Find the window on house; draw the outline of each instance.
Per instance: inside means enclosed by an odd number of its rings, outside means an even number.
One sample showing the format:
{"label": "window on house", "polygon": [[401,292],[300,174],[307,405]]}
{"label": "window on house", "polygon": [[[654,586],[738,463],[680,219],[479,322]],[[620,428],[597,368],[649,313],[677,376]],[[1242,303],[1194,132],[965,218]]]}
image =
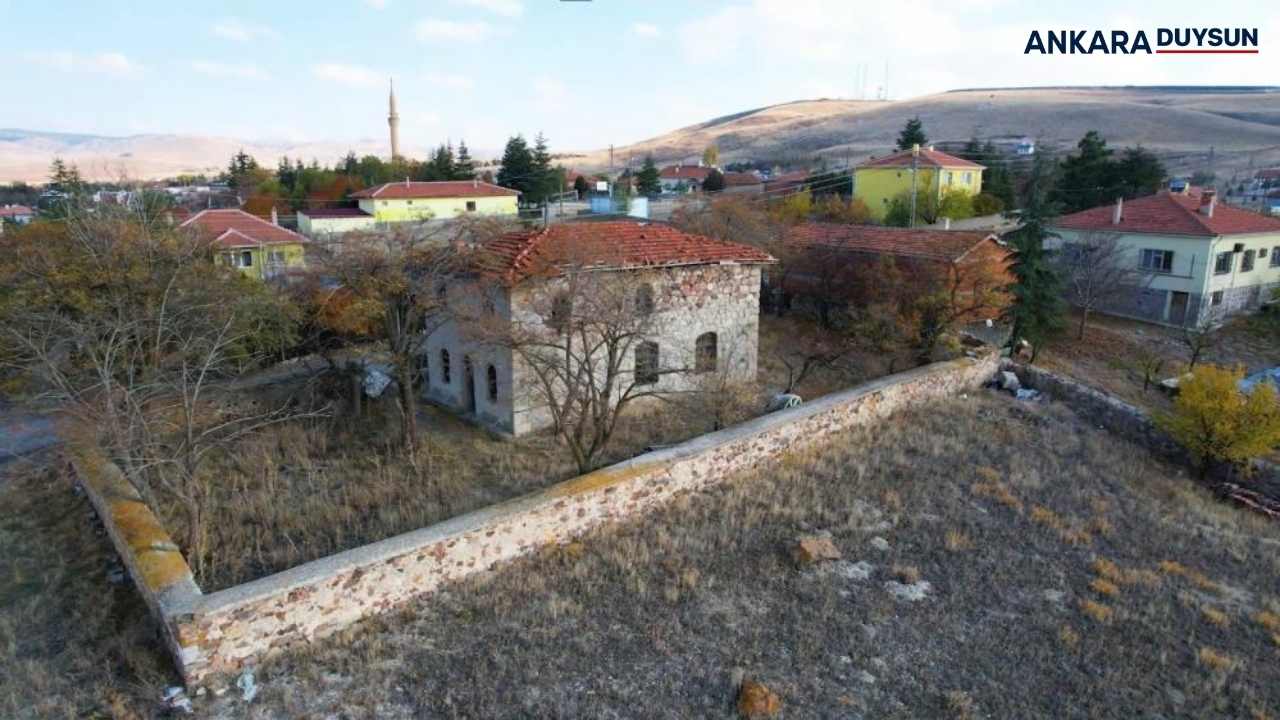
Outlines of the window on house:
{"label": "window on house", "polygon": [[644,283],[637,289],[635,298],[636,312],[642,316],[647,316],[653,313],[654,309],[654,298],[652,285],[648,283]]}
{"label": "window on house", "polygon": [[248,268],[253,266],[253,259],[251,251],[242,251],[240,254],[240,267]]}
{"label": "window on house", "polygon": [[948,186],[952,185],[953,181],[953,173],[949,171],[945,173],[945,179]]}
{"label": "window on house", "polygon": [[407,205],[412,205],[414,201],[412,200],[407,200]]}
{"label": "window on house", "polygon": [[441,349],[440,353],[441,379],[442,383],[447,384],[451,384],[451,377],[450,356],[447,349]]}
{"label": "window on house", "polygon": [[647,385],[657,383],[659,378],[659,347],[656,342],[648,341],[642,341],[635,350],[635,385]]}
{"label": "window on house", "polygon": [[1223,304],[1224,295],[1224,291],[1216,291],[1211,294],[1211,305],[1216,306]]}
{"label": "window on house", "polygon": [[1218,275],[1231,273],[1232,261],[1232,252],[1221,252],[1216,255],[1215,260],[1214,273]]}
{"label": "window on house", "polygon": [[477,208],[476,201],[466,201],[466,211],[470,212],[474,212]]}
{"label": "window on house", "polygon": [[964,184],[972,184],[972,176],[973,176],[972,172],[964,172]]}
{"label": "window on house", "polygon": [[497,372],[495,366],[491,364],[488,365],[486,373],[487,377],[487,386],[489,401],[496,404],[498,397],[498,383]]}
{"label": "window on house", "polygon": [[1276,246],[1271,249],[1270,256],[1270,267],[1280,267],[1280,246]]}
{"label": "window on house", "polygon": [[1241,272],[1249,272],[1254,269],[1256,250],[1251,249],[1244,252],[1242,259]]}
{"label": "window on house", "polygon": [[1143,249],[1141,252],[1141,267],[1146,270],[1161,273],[1171,273],[1173,264],[1173,251],[1150,249]]}
{"label": "window on house", "polygon": [[269,251],[268,257],[271,264],[283,264],[285,261],[285,253],[282,251]]}
{"label": "window on house", "polygon": [[437,304],[441,306],[447,305],[448,293],[448,289],[446,283],[440,283],[436,289],[436,296]]}
{"label": "window on house", "polygon": [[548,325],[559,332],[563,332],[567,330],[572,311],[572,301],[568,293],[560,293],[553,299],[550,317],[548,321]]}
{"label": "window on house", "polygon": [[717,365],[717,335],[713,331],[697,336],[695,344],[695,370],[700,373],[707,372],[715,372]]}

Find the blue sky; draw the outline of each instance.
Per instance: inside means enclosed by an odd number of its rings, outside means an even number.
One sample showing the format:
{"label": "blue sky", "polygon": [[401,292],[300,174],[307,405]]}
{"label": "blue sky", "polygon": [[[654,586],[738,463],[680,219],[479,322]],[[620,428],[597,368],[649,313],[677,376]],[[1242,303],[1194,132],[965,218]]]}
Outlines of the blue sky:
{"label": "blue sky", "polygon": [[[324,2],[96,2],[0,0],[0,55],[5,61],[7,98],[0,101],[0,126],[106,134],[169,132],[228,136],[251,140],[350,140],[385,136],[386,81],[395,76],[405,139],[418,146],[463,137],[474,147],[497,148],[511,133],[546,131],[556,149],[586,149],[630,142],[710,117],[787,100],[857,96],[860,68],[870,68],[865,93],[874,96],[889,62],[889,95],[900,98],[964,87],[1070,84],[1280,84],[1280,2],[1177,2],[1121,3],[1085,0],[1057,6],[989,0],[919,0],[870,3],[845,0],[724,0],[560,2],[553,0],[331,0]],[[1021,53],[1030,29],[1145,29],[1194,25],[1259,27],[1262,52],[1258,56],[1028,57]]]}

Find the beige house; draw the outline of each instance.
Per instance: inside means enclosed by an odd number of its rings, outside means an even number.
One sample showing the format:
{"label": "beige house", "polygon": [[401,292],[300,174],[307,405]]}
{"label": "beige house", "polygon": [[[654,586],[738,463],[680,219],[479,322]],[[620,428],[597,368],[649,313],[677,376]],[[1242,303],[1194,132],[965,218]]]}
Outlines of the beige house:
{"label": "beige house", "polygon": [[1051,249],[1079,241],[1089,233],[1114,234],[1127,252],[1127,260],[1152,278],[1150,284],[1139,287],[1099,311],[1172,326],[1197,326],[1216,321],[1230,314],[1252,310],[1269,301],[1280,286],[1280,220],[1220,203],[1214,191],[1189,188],[1181,193],[1167,192],[1081,211],[1059,218],[1050,229],[1059,236],[1046,243]]}

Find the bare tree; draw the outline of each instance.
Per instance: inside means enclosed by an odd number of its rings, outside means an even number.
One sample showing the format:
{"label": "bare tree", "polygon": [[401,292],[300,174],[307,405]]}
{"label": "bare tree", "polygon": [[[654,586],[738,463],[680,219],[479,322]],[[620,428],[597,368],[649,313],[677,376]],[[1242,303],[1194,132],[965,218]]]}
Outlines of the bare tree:
{"label": "bare tree", "polygon": [[1220,338],[1221,324],[1215,314],[1211,314],[1201,324],[1184,326],[1180,332],[1179,339],[1188,351],[1188,369],[1194,369],[1197,363],[1201,359],[1205,352],[1216,346]]}
{"label": "bare tree", "polygon": [[1118,233],[1090,232],[1082,235],[1078,241],[1065,244],[1058,255],[1058,264],[1067,300],[1080,309],[1081,316],[1076,339],[1083,339],[1090,313],[1125,295],[1135,293],[1152,282],[1155,275],[1134,265],[1125,247],[1120,242]]}

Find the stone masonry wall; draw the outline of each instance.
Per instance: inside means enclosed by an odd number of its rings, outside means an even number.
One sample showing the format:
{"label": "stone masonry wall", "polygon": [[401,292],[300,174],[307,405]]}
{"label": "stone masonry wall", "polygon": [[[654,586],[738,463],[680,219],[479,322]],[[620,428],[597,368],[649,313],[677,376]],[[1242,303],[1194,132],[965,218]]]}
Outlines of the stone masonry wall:
{"label": "stone masonry wall", "polygon": [[363,618],[390,609],[442,586],[551,544],[563,543],[604,523],[624,520],[656,509],[677,494],[695,491],[723,481],[734,472],[758,467],[773,457],[810,445],[831,434],[880,420],[902,408],[978,387],[992,377],[1000,360],[993,350],[979,357],[938,363],[880,379],[666,449],[648,453],[531,494],[376,543],[329,556],[268,577],[210,594],[188,593],[158,608],[173,637],[180,670],[189,686],[203,684],[232,673],[286,647],[324,637]]}

